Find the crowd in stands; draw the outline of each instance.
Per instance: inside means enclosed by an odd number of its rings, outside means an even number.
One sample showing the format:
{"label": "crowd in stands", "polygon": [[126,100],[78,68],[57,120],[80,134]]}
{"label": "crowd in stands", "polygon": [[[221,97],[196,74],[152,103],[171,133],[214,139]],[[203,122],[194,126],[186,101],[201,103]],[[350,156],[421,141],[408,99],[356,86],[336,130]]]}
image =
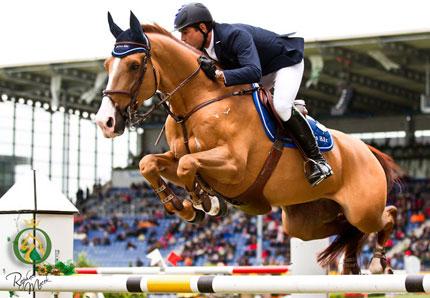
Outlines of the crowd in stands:
{"label": "crowd in stands", "polygon": [[[83,251],[100,266],[148,266],[150,261],[144,257],[155,248],[160,249],[164,255],[173,250],[182,257],[177,265],[207,265],[211,264],[242,265],[252,265],[256,263],[257,233],[256,217],[249,216],[230,207],[229,215],[223,218],[208,218],[204,223],[197,225],[187,223],[174,216],[168,215],[148,184],[134,184],[128,189],[104,188],[100,187],[80,204],[81,216],[75,219],[75,254]],[[423,269],[430,269],[430,225],[426,228],[427,222],[430,218],[430,181],[405,178],[401,184],[396,185],[389,197],[389,203],[398,207],[397,223],[392,237],[387,243],[387,250],[393,249],[399,243],[407,243],[403,248],[397,251],[389,259],[394,269],[404,269],[403,256],[414,255],[421,258]],[[289,252],[289,237],[283,233],[281,225],[281,209],[275,208],[272,213],[264,216],[263,223],[263,264],[288,264],[290,259]],[[371,257],[375,237],[371,236],[368,243],[364,246],[361,265],[366,268]],[[174,191],[183,196],[186,193],[175,187]],[[418,229],[422,232],[417,236]]]}

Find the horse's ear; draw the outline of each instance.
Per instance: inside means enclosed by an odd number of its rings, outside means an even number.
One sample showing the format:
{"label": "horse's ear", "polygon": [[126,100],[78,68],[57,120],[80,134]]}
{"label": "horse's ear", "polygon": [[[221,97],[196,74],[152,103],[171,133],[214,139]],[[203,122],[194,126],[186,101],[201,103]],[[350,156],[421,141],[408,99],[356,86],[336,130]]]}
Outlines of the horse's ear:
{"label": "horse's ear", "polygon": [[123,31],[122,29],[115,24],[111,15],[109,11],[108,14],[108,21],[111,33],[112,33],[115,38],[117,38]]}
{"label": "horse's ear", "polygon": [[137,40],[142,39],[142,35],[146,40],[146,36],[145,36],[141,25],[139,20],[137,18],[131,10],[130,13],[130,28],[132,33]]}

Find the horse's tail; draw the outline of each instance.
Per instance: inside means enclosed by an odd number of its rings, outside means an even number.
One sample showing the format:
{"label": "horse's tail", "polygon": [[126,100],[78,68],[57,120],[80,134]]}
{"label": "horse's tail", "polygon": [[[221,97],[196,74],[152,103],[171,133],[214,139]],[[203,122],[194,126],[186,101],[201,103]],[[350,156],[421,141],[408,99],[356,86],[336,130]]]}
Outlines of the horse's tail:
{"label": "horse's tail", "polygon": [[383,168],[386,176],[387,184],[387,191],[388,193],[392,189],[393,185],[399,182],[401,177],[405,174],[404,173],[399,165],[394,161],[392,157],[387,154],[384,153],[374,147],[370,145],[368,145],[369,148],[374,155],[378,160]]}
{"label": "horse's tail", "polygon": [[345,222],[346,227],[343,232],[337,235],[336,237],[325,250],[318,254],[318,259],[317,259],[321,266],[325,267],[335,262],[336,258],[342,253],[344,252],[347,247],[349,247],[348,256],[346,257],[350,258],[354,256],[357,258],[360,253],[363,246],[368,236],[369,235],[362,232],[358,229],[350,224],[349,222]]}

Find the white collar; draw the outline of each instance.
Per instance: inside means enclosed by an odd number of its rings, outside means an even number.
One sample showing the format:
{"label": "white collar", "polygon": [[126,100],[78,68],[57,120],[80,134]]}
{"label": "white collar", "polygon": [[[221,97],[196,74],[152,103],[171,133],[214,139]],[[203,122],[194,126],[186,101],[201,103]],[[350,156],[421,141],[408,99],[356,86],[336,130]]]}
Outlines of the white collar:
{"label": "white collar", "polygon": [[214,43],[214,32],[212,29],[211,34],[211,36],[210,43],[208,48],[205,48],[206,53],[210,56],[209,57],[213,59],[214,60],[218,61],[218,59],[215,52]]}

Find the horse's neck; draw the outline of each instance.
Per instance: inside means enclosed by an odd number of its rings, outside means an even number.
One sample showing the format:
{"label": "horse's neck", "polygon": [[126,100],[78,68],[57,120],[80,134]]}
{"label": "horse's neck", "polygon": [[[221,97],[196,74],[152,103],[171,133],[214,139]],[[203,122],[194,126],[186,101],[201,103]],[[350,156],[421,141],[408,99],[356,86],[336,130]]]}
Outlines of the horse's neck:
{"label": "horse's neck", "polygon": [[[169,94],[174,90],[196,70],[198,66],[197,60],[198,56],[195,52],[174,40],[170,40],[165,38],[155,38],[153,43],[154,45],[154,55],[160,74],[160,83],[159,88],[162,93]],[[213,82],[206,78],[202,71],[177,90],[170,101],[171,106],[174,113],[180,115],[184,115],[204,100],[210,98],[209,96],[215,97],[222,93],[222,89],[219,84]]]}

